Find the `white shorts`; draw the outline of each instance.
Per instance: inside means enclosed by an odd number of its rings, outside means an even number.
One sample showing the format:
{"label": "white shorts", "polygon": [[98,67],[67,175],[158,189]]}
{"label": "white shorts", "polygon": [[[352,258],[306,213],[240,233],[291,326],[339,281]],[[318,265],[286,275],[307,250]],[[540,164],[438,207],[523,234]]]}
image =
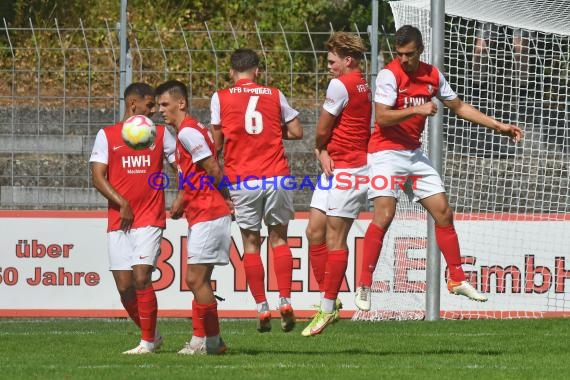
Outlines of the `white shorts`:
{"label": "white shorts", "polygon": [[225,265],[229,264],[229,252],[231,240],[231,217],[228,215],[213,220],[196,223],[188,230],[187,249],[187,264],[202,264]]}
{"label": "white shorts", "polygon": [[412,201],[417,201],[438,193],[444,193],[445,189],[441,178],[436,170],[430,161],[420,148],[415,150],[389,150],[376,152],[368,155],[368,162],[370,170],[370,184],[368,192],[368,198],[373,199],[380,196],[389,196],[398,199],[399,195],[402,190],[401,186],[405,182],[406,187],[413,195]]}
{"label": "white shorts", "polygon": [[233,185],[234,189],[230,190],[231,199],[235,208],[235,219],[240,228],[255,231],[260,231],[262,226],[262,218],[266,225],[284,225],[294,218],[293,193],[292,188],[287,186],[287,177],[280,176],[278,177],[272,177],[265,180],[259,180],[247,181],[247,188],[244,182],[240,183],[239,188],[241,189],[236,189],[237,185]]}
{"label": "white shorts", "polygon": [[127,233],[121,230],[112,231],[108,232],[107,236],[109,263],[110,270],[131,270],[134,265],[150,265],[155,266],[158,257],[160,253],[160,246],[162,237],[163,229],[155,226],[148,226],[129,230]]}
{"label": "white shorts", "polygon": [[362,182],[356,185],[356,176],[360,176],[364,180],[368,175],[368,166],[363,166],[358,168],[342,169],[334,169],[331,184],[328,178],[323,174],[320,176],[311,201],[310,207],[322,210],[329,216],[343,217],[355,219],[362,208],[366,201],[366,196],[368,185]]}

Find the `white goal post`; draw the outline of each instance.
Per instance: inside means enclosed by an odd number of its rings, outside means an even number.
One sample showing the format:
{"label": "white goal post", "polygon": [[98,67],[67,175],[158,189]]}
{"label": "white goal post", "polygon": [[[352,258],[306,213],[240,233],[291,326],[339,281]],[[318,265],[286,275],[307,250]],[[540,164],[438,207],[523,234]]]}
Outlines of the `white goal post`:
{"label": "white goal post", "polygon": [[[455,223],[459,238],[464,267],[471,283],[490,298],[487,303],[477,303],[447,293],[445,279],[445,262],[442,257],[440,309],[442,318],[509,318],[570,316],[570,275],[570,75],[569,71],[570,49],[570,0],[445,0],[445,76],[462,99],[500,121],[519,125],[525,133],[524,140],[517,146],[486,128],[466,122],[445,111],[443,126],[443,177],[451,204],[455,211]],[[403,197],[398,204],[397,215],[386,237],[378,266],[374,275],[372,311],[355,313],[354,319],[371,320],[425,318],[426,240],[426,213]],[[430,62],[430,0],[390,1],[397,28],[405,24],[417,26],[422,31],[426,49],[421,59]],[[424,148],[427,152],[427,133],[424,133]]]}

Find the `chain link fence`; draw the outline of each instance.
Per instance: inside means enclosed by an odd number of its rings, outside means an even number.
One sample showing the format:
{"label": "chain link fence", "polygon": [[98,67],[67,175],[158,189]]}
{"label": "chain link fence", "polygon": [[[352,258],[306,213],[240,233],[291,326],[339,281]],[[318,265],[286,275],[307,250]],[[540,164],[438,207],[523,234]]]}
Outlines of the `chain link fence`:
{"label": "chain link fence", "polygon": [[[76,28],[59,27],[57,20],[53,20],[53,28],[37,27],[31,23],[25,28],[10,28],[3,19],[0,49],[0,209],[89,209],[106,207],[106,201],[92,187],[88,162],[94,138],[99,129],[120,120],[119,110],[120,50],[118,24],[108,21],[96,27],[86,25],[80,20]],[[229,56],[236,47],[250,47],[259,52],[262,62],[260,82],[279,87],[288,98],[292,106],[301,111],[301,120],[305,128],[305,138],[300,142],[286,142],[286,148],[293,174],[316,176],[318,168],[312,153],[314,127],[330,78],[327,72],[325,42],[334,29],[331,25],[327,30],[313,31],[305,24],[294,28],[282,25],[276,30],[261,30],[255,22],[252,30],[239,30],[228,24],[227,28],[213,29],[206,23],[188,29],[179,26],[163,29],[138,30],[129,25],[128,32],[129,52],[127,56],[132,81],[142,81],[155,85],[168,79],[177,79],[186,83],[190,90],[190,112],[204,123],[209,123],[209,98],[217,89],[229,85]],[[307,209],[311,194],[311,189],[296,191],[295,201],[298,211]],[[384,50],[380,57],[389,56],[388,35],[380,35],[380,45]],[[355,26],[353,32],[359,35],[370,46],[369,34]],[[362,68],[370,78],[370,54],[366,54]]]}

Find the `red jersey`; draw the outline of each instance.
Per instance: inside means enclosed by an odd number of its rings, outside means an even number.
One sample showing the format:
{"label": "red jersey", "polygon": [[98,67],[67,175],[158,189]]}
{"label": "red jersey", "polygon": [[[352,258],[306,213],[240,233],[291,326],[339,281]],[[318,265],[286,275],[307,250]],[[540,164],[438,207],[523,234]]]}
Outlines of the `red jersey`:
{"label": "red jersey", "polygon": [[[250,175],[260,177],[286,176],[290,174],[289,168],[282,140],[282,125],[297,116],[298,112],[291,109],[278,88],[262,86],[247,79],[241,79],[232,87],[221,90],[213,97],[212,102],[219,101],[219,109],[212,107],[212,124],[220,126],[225,139],[224,156],[224,173],[232,183],[238,182],[238,175],[241,179]],[[284,116],[282,109],[289,114]]]}
{"label": "red jersey", "polygon": [[[213,185],[206,171],[192,159],[200,154],[200,160],[207,157],[212,156],[217,160],[214,145],[208,129],[189,116],[186,116],[179,129],[176,145],[176,157],[180,178],[179,184],[184,190],[184,206],[186,218],[190,226],[200,222],[214,220],[226,215],[230,215],[230,210],[221,194]],[[191,133],[198,136],[197,140],[191,137]],[[189,128],[193,131],[185,131]]]}
{"label": "red jersey", "polygon": [[355,71],[340,76],[330,82],[327,92],[327,96],[323,108],[333,115],[337,116],[336,124],[333,128],[331,137],[327,146],[327,150],[336,168],[353,168],[365,166],[367,162],[367,149],[370,136],[371,107],[370,90],[365,79],[360,71]]}
{"label": "red jersey", "polygon": [[[165,126],[156,125],[156,134],[155,143],[147,149],[135,150],[126,146],[121,136],[123,122],[104,128],[108,146],[108,161],[107,178],[112,187],[128,201],[135,217],[131,228],[150,226],[165,228],[165,200],[164,191],[149,186],[148,181],[150,174],[163,171],[164,148],[164,140]],[[109,202],[108,211],[108,231],[121,230],[120,207],[113,203]]]}
{"label": "red jersey", "polygon": [[[396,100],[393,109],[399,110],[423,104],[430,101],[437,94],[440,87],[440,74],[438,69],[421,61],[416,72],[411,76],[402,69],[400,62],[396,58],[384,68],[393,73],[396,83],[396,88],[392,90],[397,92]],[[427,116],[415,115],[399,123],[391,126],[380,127],[376,124],[369,145],[369,153],[384,150],[415,150],[421,146],[421,135],[424,129]],[[377,86],[376,99],[378,103],[378,96],[382,99],[390,95],[381,92],[386,91],[381,84]]]}

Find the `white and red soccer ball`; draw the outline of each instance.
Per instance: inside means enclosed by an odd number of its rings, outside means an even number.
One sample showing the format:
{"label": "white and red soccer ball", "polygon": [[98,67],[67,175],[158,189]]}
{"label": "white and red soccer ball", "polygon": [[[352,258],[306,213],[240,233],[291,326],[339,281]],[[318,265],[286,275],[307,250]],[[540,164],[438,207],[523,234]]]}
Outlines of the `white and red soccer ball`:
{"label": "white and red soccer ball", "polygon": [[125,120],[122,127],[122,137],[126,145],[136,150],[140,150],[148,148],[154,143],[156,135],[156,127],[151,119],[143,115],[134,115]]}

